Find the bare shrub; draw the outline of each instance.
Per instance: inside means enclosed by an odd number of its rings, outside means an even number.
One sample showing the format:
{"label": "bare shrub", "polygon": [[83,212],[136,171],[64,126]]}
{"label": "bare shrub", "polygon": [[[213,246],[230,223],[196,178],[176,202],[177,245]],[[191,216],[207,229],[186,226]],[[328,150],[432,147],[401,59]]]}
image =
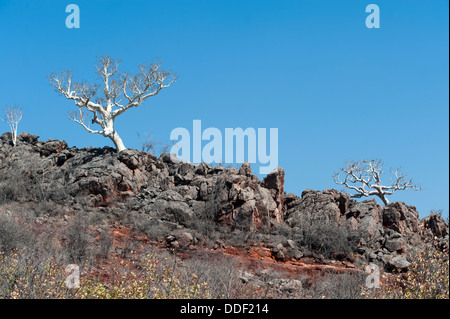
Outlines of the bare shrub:
{"label": "bare shrub", "polygon": [[314,283],[309,289],[305,290],[304,295],[305,298],[320,299],[358,299],[362,298],[362,291],[366,281],[367,274],[358,271],[346,273],[335,273],[330,271]]}
{"label": "bare shrub", "polygon": [[196,258],[185,260],[184,264],[189,274],[192,274],[198,277],[200,281],[206,283],[209,288],[210,298],[234,299],[251,298],[256,298],[256,291],[249,283],[245,282],[240,278],[241,268],[238,261],[229,257],[221,256],[214,256],[214,258],[210,256],[198,256]]}
{"label": "bare shrub", "polygon": [[64,186],[58,185],[53,179],[48,170],[37,167],[35,167],[33,161],[28,162],[25,164],[21,164],[13,157],[8,160],[0,171],[0,204],[2,203],[26,201],[32,201],[38,203],[45,203],[50,206],[49,202],[59,198],[62,199],[68,198],[65,192]]}
{"label": "bare shrub", "polygon": [[17,221],[13,218],[7,215],[0,215],[0,250],[8,254],[16,250],[21,249],[30,245],[33,241],[33,233],[28,225]]}
{"label": "bare shrub", "polygon": [[292,239],[292,228],[288,225],[285,223],[275,223],[272,228],[271,230],[271,234],[281,236],[287,239]]}
{"label": "bare shrub", "polygon": [[139,246],[139,244],[137,240],[133,238],[130,239],[129,238],[122,249],[120,256],[125,259],[129,258],[130,254],[131,255],[138,250]]}
{"label": "bare shrub", "polygon": [[309,251],[317,253],[326,258],[343,259],[352,252],[354,243],[348,238],[348,234],[345,228],[341,227],[337,227],[334,223],[325,219],[314,219],[305,214],[305,215],[300,222],[300,232],[294,234],[294,237],[300,247],[306,247]]}
{"label": "bare shrub", "polygon": [[70,261],[77,263],[82,262],[91,257],[91,247],[93,239],[89,232],[89,225],[90,227],[89,218],[78,213],[64,230],[63,234],[64,236],[63,246],[66,251]]}
{"label": "bare shrub", "polygon": [[21,254],[15,253],[11,255],[7,255],[0,253],[0,299],[31,299],[56,298],[60,299],[65,298],[73,298],[77,290],[65,288],[65,279],[66,274],[61,270],[64,269],[51,258],[38,258],[33,254],[26,254],[22,252]]}
{"label": "bare shrub", "polygon": [[175,144],[175,140],[169,143],[164,143],[158,140],[157,140],[153,137],[151,131],[144,136],[141,136],[141,134],[137,133],[139,139],[141,143],[141,150],[147,152],[151,152],[155,155],[159,157],[162,153],[167,153],[171,147]]}
{"label": "bare shrub", "polygon": [[109,255],[113,243],[113,239],[111,234],[105,230],[104,230],[100,232],[99,239],[98,256],[101,258],[107,259]]}
{"label": "bare shrub", "polygon": [[28,184],[28,179],[22,169],[20,169],[15,161],[8,161],[5,165],[0,171],[0,203],[8,203],[14,201],[24,200],[27,196],[29,187]]}

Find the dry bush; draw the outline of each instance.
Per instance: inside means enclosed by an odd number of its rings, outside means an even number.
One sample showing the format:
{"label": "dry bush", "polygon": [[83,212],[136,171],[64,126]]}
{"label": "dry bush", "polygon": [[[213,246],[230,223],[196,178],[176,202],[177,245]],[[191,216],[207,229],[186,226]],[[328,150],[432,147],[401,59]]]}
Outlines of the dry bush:
{"label": "dry bush", "polygon": [[0,171],[0,204],[23,200],[27,198],[29,187],[29,181],[24,171],[20,169],[15,161],[8,161],[4,167]]}
{"label": "dry bush", "polygon": [[314,219],[305,214],[300,223],[300,231],[293,234],[293,238],[297,243],[299,247],[303,247],[312,252],[317,253],[328,259],[336,259],[341,260],[346,258],[346,256],[350,255],[353,250],[354,243],[348,238],[348,234],[345,228],[338,227],[328,220]]}
{"label": "dry bush", "polygon": [[368,290],[364,291],[365,297],[370,298],[393,299],[449,299],[449,255],[447,249],[442,250],[437,247],[438,241],[432,238],[428,243],[410,253],[411,264],[407,273],[397,274],[384,277],[380,288],[375,290]]}
{"label": "dry bush", "polygon": [[77,214],[70,222],[64,230],[63,233],[63,246],[65,250],[70,262],[79,263],[88,259],[92,256],[92,249],[93,239],[91,235],[89,230],[90,222],[88,217],[81,214]]}
{"label": "dry bush", "polygon": [[[34,161],[31,160],[25,164],[20,165],[18,161],[12,156],[0,171],[0,204],[16,201],[17,202],[32,201],[39,204],[43,203],[49,206],[54,205],[53,201],[64,201],[68,197],[64,186],[57,183],[46,169],[36,167]],[[51,212],[51,208],[47,211]],[[12,154],[16,156],[21,156],[19,155]]]}
{"label": "dry bush", "polygon": [[98,251],[97,255],[101,258],[107,259],[111,250],[113,242],[113,238],[110,232],[104,230],[100,232],[99,239],[99,244]]}
{"label": "dry bush", "polygon": [[17,221],[12,217],[5,214],[0,216],[0,251],[8,254],[16,250],[24,248],[29,246],[34,243],[34,236],[33,232],[31,228],[28,224],[23,221]]}
{"label": "dry bush", "polygon": [[139,258],[136,255],[134,259],[139,260],[136,269],[122,274],[119,271],[115,270],[113,281],[108,283],[101,282],[94,278],[90,277],[82,278],[80,282],[80,289],[77,291],[76,298],[103,299],[193,299],[200,298],[202,299],[210,297],[208,285],[197,276],[185,271],[181,264],[181,260],[174,257],[150,252],[145,254]]}
{"label": "dry bush", "polygon": [[358,299],[362,298],[362,292],[367,276],[364,272],[357,272],[340,273],[329,272],[319,279],[307,289],[304,292],[303,298],[322,299]]}
{"label": "dry bush", "polygon": [[33,254],[28,254],[22,253],[14,253],[8,256],[0,252],[0,299],[32,299],[55,298],[59,299],[68,298],[73,298],[76,291],[66,288],[65,281],[66,275],[64,271],[64,267],[57,263],[52,259],[38,258]]}
{"label": "dry bush", "polygon": [[209,293],[211,298],[231,299],[256,298],[254,289],[248,284],[242,281],[240,277],[241,270],[237,261],[231,258],[221,257],[212,258],[204,256],[184,261],[187,272],[198,277],[201,281],[206,283],[209,288]]}

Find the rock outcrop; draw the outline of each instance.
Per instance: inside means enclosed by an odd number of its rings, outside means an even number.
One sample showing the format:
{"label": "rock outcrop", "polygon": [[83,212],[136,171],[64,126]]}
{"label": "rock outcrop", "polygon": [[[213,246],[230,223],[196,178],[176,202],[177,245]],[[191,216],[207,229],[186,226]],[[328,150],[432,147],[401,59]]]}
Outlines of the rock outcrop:
{"label": "rock outcrop", "polygon": [[[420,221],[416,208],[398,201],[382,207],[373,199],[357,202],[351,199],[348,194],[334,190],[315,191],[306,189],[300,197],[284,192],[285,172],[279,167],[261,181],[252,173],[249,163],[244,163],[240,169],[211,166],[204,163],[197,165],[181,161],[172,155],[163,154],[158,158],[151,153],[134,150],[126,150],[120,153],[110,147],[77,149],[57,140],[39,141],[38,136],[22,133],[18,138],[18,145],[12,148],[9,132],[0,136],[0,184],[0,192],[12,192],[5,177],[24,181],[24,187],[31,195],[33,185],[46,193],[44,198],[73,205],[85,201],[89,207],[106,207],[120,203],[158,223],[168,223],[188,229],[199,220],[248,233],[265,233],[282,228],[291,234],[291,238],[271,246],[274,256],[280,260],[310,257],[321,259],[326,252],[330,258],[358,260],[364,263],[374,262],[386,268],[407,269],[408,262],[404,255],[412,247],[420,243],[425,233],[441,238],[448,243],[448,226],[438,215],[431,215]],[[202,241],[196,235],[185,230],[178,234],[167,234],[167,242],[173,247],[188,247]],[[317,253],[319,245],[329,250]],[[318,231],[322,237],[313,237]]]}

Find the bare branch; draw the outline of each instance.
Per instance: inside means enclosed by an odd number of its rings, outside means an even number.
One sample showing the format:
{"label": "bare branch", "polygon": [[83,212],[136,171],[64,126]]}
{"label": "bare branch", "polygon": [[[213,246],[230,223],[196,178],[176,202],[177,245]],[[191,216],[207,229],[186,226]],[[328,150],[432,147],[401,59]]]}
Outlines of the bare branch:
{"label": "bare branch", "polygon": [[[81,108],[80,107],[79,111],[74,111],[69,113],[69,117],[75,122],[79,124],[83,127],[84,127],[87,132],[94,134],[102,134],[102,131],[98,131],[94,130],[91,129],[89,123],[90,115]],[[86,120],[87,122],[89,124],[86,124]],[[90,120],[93,121],[95,120]]]}
{"label": "bare branch", "polygon": [[121,84],[121,89],[125,98],[128,102],[125,106],[117,105],[119,108],[115,110],[112,114],[114,118],[121,114],[132,107],[137,107],[150,97],[157,95],[161,90],[168,87],[175,82],[177,78],[176,75],[161,69],[161,63],[156,64],[140,65],[139,66],[140,73],[134,74],[136,75],[123,74],[119,83]]}

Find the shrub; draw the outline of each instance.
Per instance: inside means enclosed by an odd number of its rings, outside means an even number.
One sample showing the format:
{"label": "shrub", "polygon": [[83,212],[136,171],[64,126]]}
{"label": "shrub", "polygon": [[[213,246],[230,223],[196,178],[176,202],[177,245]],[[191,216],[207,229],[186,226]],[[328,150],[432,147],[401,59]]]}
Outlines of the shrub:
{"label": "shrub", "polygon": [[91,277],[80,280],[80,288],[77,293],[77,297],[82,298],[105,299],[184,299],[209,298],[209,288],[207,284],[201,281],[197,275],[184,272],[178,268],[178,260],[166,258],[161,258],[155,254],[151,253],[144,255],[139,264],[139,269],[133,270],[125,274],[121,274],[115,270],[115,278],[113,282],[108,284],[103,283]]}
{"label": "shrub", "polygon": [[240,278],[239,263],[231,258],[223,257],[208,258],[199,256],[196,259],[186,260],[185,265],[189,274],[194,275],[201,279],[202,282],[206,283],[209,289],[210,298],[232,299],[255,298],[256,296],[254,289],[250,285],[245,283]]}
{"label": "shrub", "polygon": [[388,298],[403,299],[449,299],[449,257],[447,249],[443,250],[437,248],[435,239],[410,253],[411,264],[410,264],[408,273],[391,275],[385,277],[380,288],[374,291],[364,291],[365,296],[371,298],[380,298],[384,299]]}
{"label": "shrub", "polygon": [[368,275],[362,272],[356,271],[355,272],[343,273],[337,273],[329,272],[321,278],[311,287],[305,291],[303,297],[317,299],[358,299],[362,298],[362,290],[364,286],[367,276]]}
{"label": "shrub", "polygon": [[89,221],[87,217],[77,214],[73,220],[69,224],[64,231],[64,240],[63,245],[66,251],[69,258],[70,262],[80,262],[85,260],[90,257],[91,250],[91,245],[93,241],[92,237],[89,233]]}
{"label": "shrub", "polygon": [[23,223],[18,222],[11,217],[7,215],[0,215],[0,250],[8,254],[16,250],[27,246],[33,242],[33,234],[30,227]]}
{"label": "shrub", "polygon": [[111,235],[106,231],[104,230],[100,232],[99,239],[98,257],[103,258],[107,259],[113,243],[113,239]]}
{"label": "shrub", "polygon": [[31,299],[54,298],[72,298],[75,290],[70,290],[65,287],[65,274],[62,270],[63,268],[52,259],[42,259],[37,262],[36,256],[14,253],[10,255],[6,255],[0,252],[0,299]]}
{"label": "shrub", "polygon": [[318,253],[319,254],[326,258],[343,259],[353,251],[353,243],[349,240],[347,230],[342,227],[338,227],[333,223],[327,220],[317,219],[311,219],[306,213],[300,223],[300,231],[293,234],[294,239],[300,247],[306,247],[309,251]]}
{"label": "shrub", "polygon": [[5,203],[22,200],[26,197],[28,189],[28,179],[25,174],[18,166],[16,162],[12,161],[8,161],[4,167],[0,171],[0,203]]}

